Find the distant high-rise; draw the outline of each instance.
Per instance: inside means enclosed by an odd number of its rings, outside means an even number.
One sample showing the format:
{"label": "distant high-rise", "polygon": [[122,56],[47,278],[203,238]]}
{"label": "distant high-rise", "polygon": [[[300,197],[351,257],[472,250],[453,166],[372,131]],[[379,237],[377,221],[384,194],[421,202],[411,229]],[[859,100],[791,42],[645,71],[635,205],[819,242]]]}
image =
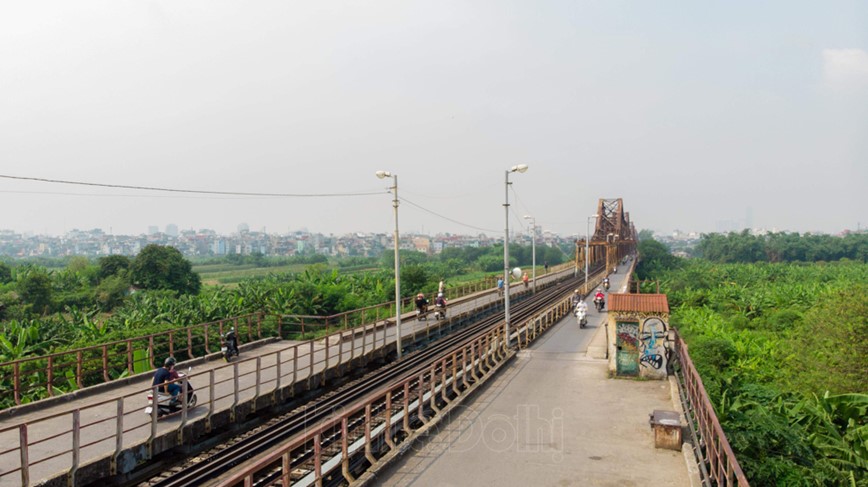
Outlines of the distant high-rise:
{"label": "distant high-rise", "polygon": [[159,233],[159,230],[158,226],[149,226],[148,229],[148,235],[155,235]]}
{"label": "distant high-rise", "polygon": [[237,228],[238,233],[244,233],[249,232],[249,228],[248,224],[244,223],[242,223],[238,225]]}
{"label": "distant high-rise", "polygon": [[165,233],[170,236],[174,237],[178,237],[179,231],[177,225],[173,224],[167,224]]}

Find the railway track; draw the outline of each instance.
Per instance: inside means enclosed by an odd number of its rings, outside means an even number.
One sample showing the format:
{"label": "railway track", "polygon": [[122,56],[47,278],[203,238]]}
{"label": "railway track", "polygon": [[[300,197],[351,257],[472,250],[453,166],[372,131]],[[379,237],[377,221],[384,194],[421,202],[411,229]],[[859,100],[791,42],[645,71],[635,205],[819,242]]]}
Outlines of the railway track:
{"label": "railway track", "polygon": [[[501,311],[438,340],[421,349],[407,355],[402,361],[389,364],[320,397],[286,414],[271,420],[207,452],[198,455],[138,485],[142,487],[175,487],[205,484],[231,471],[236,467],[285,443],[310,427],[323,421],[344,407],[356,403],[367,396],[408,378],[415,378],[409,386],[389,397],[391,401],[408,403],[409,397],[405,397],[411,388],[422,387],[426,374],[432,381],[446,372],[447,362],[439,358],[452,351],[465,347],[478,337],[503,325],[503,312]],[[563,299],[564,294],[583,282],[584,278],[569,278],[550,287],[540,290],[534,295],[511,305],[511,323],[518,323],[530,318],[536,311]],[[293,459],[294,478],[303,478],[311,469],[304,466],[310,461],[315,449],[334,449],[340,437],[322,438],[320,445],[303,448]],[[359,431],[372,417],[376,417],[393,408],[391,402],[372,406],[367,414],[355,418],[346,426],[353,431]],[[280,475],[280,468],[265,476],[257,485],[269,485],[274,477]],[[422,422],[425,412],[420,404],[419,413],[405,421]],[[354,461],[354,465],[365,464],[363,457]],[[593,273],[604,269],[601,264]],[[436,407],[432,400],[430,407]]]}

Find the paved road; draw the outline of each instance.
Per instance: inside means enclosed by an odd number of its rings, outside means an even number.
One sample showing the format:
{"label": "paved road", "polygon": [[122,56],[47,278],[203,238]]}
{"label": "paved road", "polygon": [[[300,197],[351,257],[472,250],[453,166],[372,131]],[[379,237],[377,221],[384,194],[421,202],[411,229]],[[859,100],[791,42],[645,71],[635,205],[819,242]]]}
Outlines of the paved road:
{"label": "paved road", "polygon": [[[674,410],[669,381],[639,381],[609,378],[605,360],[592,358],[586,353],[591,341],[605,340],[603,321],[606,313],[597,313],[591,305],[589,328],[579,329],[573,317],[565,318],[516,358],[489,384],[485,386],[448,420],[440,425],[437,433],[415,444],[411,451],[383,472],[376,484],[388,486],[458,486],[473,485],[540,486],[690,486],[691,482],[682,452],[655,449],[648,415],[655,409]],[[622,276],[613,275],[613,290],[623,287]]]}

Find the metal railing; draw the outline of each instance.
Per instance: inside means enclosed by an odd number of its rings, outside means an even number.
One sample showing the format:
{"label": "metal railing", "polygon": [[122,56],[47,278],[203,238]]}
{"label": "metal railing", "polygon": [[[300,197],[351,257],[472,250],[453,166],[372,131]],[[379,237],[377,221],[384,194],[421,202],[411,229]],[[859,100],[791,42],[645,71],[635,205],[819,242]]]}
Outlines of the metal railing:
{"label": "metal railing", "polygon": [[[327,316],[301,315],[274,315],[259,312],[91,346],[0,363],[0,384],[10,384],[13,394],[11,400],[15,405],[64,394],[89,386],[152,370],[159,365],[160,357],[173,356],[194,359],[219,351],[221,334],[232,325],[240,339],[250,341],[274,337],[302,340],[316,338],[333,331],[369,325],[395,316],[395,301],[378,304]],[[495,288],[496,278],[489,276],[478,280],[447,288],[445,293],[450,300]],[[404,298],[401,304],[402,313],[413,310],[412,298]],[[550,269],[549,275],[564,269],[565,264]]]}
{"label": "metal railing", "polygon": [[699,435],[699,444],[694,446],[694,451],[701,466],[711,485],[749,487],[748,482],[728,441],[706,392],[700,376],[690,358],[687,345],[678,334],[675,343],[675,352],[678,366],[680,370],[680,386],[686,402],[685,415],[691,429]]}
{"label": "metal railing", "polygon": [[[52,397],[78,389],[154,369],[156,357],[167,356],[186,357],[191,360],[220,350],[220,334],[230,327],[234,327],[239,338],[250,341],[279,334],[280,324],[274,320],[268,321],[261,312],[210,322],[61,352],[0,363],[0,383],[11,384],[14,403],[17,405],[46,397]],[[264,324],[267,330],[263,334]]]}
{"label": "metal railing", "polygon": [[[149,404],[145,396],[155,388],[146,385],[132,392],[64,412],[50,415],[0,429],[0,467],[0,484],[15,476],[26,486],[32,477],[44,478],[45,471],[33,476],[33,469],[45,464],[63,464],[57,473],[66,471],[72,486],[79,466],[93,460],[87,449],[103,442],[114,442],[115,448],[112,463],[112,474],[116,473],[118,457],[123,449],[138,443],[146,443],[149,458],[160,452],[154,450],[154,441],[158,433],[170,428],[183,432],[189,420],[206,421],[209,430],[212,416],[219,411],[230,410],[230,421],[236,421],[235,408],[244,402],[268,396],[274,401],[284,398],[277,391],[295,391],[295,384],[305,384],[309,388],[326,384],[326,370],[349,367],[364,356],[382,352],[395,340],[395,330],[388,327],[389,321],[333,332],[319,339],[294,344],[273,352],[224,365],[208,371],[190,375],[184,380],[196,385],[196,393],[200,404],[191,416],[183,409],[180,423],[158,423],[156,413],[146,417],[141,411]],[[462,319],[472,312],[464,312],[449,320],[431,321],[402,333],[408,343],[443,335],[454,319]],[[498,305],[499,301],[492,294],[476,307],[476,311]],[[80,418],[89,418],[90,422],[83,422]],[[286,326],[280,319],[278,327]]]}
{"label": "metal railing", "polygon": [[[481,384],[511,355],[507,350],[502,327],[498,326],[432,361],[430,369],[416,376],[406,377],[350,406],[271,451],[220,482],[220,486],[251,485],[286,486],[301,478],[304,483],[321,485],[326,477],[339,472],[350,483],[360,481],[364,486],[371,478],[355,478],[351,468],[352,457],[363,455],[371,465],[402,448],[395,442],[402,436],[406,442],[430,429],[458,403],[456,399]],[[517,338],[520,347],[537,337],[571,311],[571,299],[565,298],[550,308],[532,317],[516,328],[512,338]],[[322,447],[326,438],[331,447]],[[268,473],[265,479],[257,478]],[[303,450],[307,455],[298,455]]]}

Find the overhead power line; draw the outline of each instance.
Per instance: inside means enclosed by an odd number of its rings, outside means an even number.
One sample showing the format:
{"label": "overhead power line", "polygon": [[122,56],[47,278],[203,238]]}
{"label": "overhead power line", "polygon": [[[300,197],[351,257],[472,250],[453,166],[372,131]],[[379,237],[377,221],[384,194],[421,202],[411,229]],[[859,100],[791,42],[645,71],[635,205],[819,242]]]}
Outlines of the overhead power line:
{"label": "overhead power line", "polygon": [[445,216],[423,207],[406,199],[401,196],[400,201],[407,203],[421,210],[438,217],[459,225],[466,227],[471,228],[482,231],[489,232],[496,232],[499,230],[495,230],[479,227],[461,222],[451,218]]}
{"label": "overhead power line", "polygon": [[153,191],[163,192],[193,194],[218,195],[241,196],[272,197],[345,197],[360,196],[381,195],[385,191],[369,192],[341,193],[269,193],[197,190],[126,185],[63,180],[43,178],[15,176],[7,175],[0,175],[0,178],[16,180],[23,180],[49,183],[111,188]]}

